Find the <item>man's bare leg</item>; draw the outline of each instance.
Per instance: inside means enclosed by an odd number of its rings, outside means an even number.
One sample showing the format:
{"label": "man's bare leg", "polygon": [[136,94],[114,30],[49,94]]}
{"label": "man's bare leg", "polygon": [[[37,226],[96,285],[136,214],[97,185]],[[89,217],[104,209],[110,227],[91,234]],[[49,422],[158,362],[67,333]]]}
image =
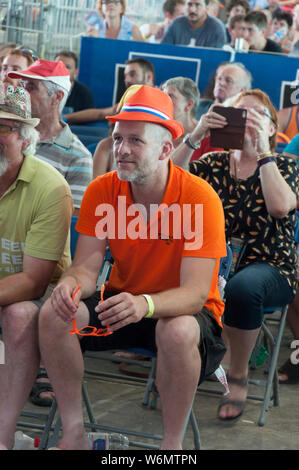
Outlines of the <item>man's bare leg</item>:
{"label": "man's bare leg", "polygon": [[[48,300],[41,309],[40,314],[39,328],[40,348],[42,359],[44,363],[55,394],[61,417],[63,434],[59,446],[62,449],[89,449],[90,447],[85,432],[83,422],[82,395],[82,384],[84,369],[84,364],[81,349],[77,336],[69,333],[72,328],[72,323],[67,324],[58,317],[52,309],[51,300]],[[79,307],[76,313],[76,321],[78,329],[88,324],[89,318],[89,314],[87,309],[81,301]]]}
{"label": "man's bare leg", "polygon": [[182,448],[181,438],[185,419],[192,403],[199,380],[201,367],[201,360],[198,348],[200,333],[199,325],[194,317],[190,316],[182,316],[177,318],[159,319],[156,329],[156,340],[158,349],[157,368],[157,384],[162,404],[163,427],[164,433],[161,449],[167,449],[178,450]]}
{"label": "man's bare leg", "polygon": [[38,346],[37,325],[38,311],[38,307],[31,302],[21,302],[5,307],[1,309],[1,323],[5,348],[5,364],[0,366],[0,449],[13,448],[15,430],[17,421],[29,395],[37,373],[40,358]]}

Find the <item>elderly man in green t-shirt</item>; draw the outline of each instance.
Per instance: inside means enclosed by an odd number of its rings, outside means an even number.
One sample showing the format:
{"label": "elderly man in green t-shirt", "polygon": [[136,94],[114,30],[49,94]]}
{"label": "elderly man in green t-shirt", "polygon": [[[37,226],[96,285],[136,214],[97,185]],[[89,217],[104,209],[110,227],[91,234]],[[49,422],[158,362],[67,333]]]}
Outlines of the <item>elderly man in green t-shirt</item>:
{"label": "elderly man in green t-shirt", "polygon": [[69,262],[70,258],[67,240],[73,205],[69,187],[64,178],[52,167],[34,157],[35,145],[38,139],[38,133],[35,129],[40,119],[31,118],[30,95],[23,89],[10,85],[5,89],[0,87],[0,316],[4,353],[0,367],[0,449],[12,448],[16,423],[33,385],[41,359],[38,346],[37,321],[39,309]]}

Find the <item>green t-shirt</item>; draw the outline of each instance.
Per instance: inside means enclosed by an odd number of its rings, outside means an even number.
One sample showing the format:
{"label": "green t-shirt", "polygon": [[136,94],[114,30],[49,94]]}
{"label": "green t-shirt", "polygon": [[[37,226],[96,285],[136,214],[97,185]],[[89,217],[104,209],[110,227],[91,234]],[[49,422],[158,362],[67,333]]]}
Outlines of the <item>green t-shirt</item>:
{"label": "green t-shirt", "polygon": [[54,276],[50,283],[55,284],[70,262],[69,239],[69,229],[71,216],[73,208],[71,192],[64,178],[52,167],[48,164],[39,160],[33,156],[29,155],[25,157],[17,179],[0,198],[0,279],[19,272],[23,271],[23,254],[36,258],[47,260],[58,261]]}

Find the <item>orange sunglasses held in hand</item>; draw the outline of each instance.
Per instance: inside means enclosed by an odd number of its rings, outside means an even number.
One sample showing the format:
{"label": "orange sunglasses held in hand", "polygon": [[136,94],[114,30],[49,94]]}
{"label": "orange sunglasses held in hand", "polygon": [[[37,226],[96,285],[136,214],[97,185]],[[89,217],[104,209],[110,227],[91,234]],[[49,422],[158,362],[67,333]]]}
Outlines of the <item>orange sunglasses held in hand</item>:
{"label": "orange sunglasses held in hand", "polygon": [[[74,314],[73,321],[73,330],[68,331],[71,334],[77,334],[83,336],[105,336],[109,335],[113,333],[114,332],[109,329],[109,325],[108,324],[106,328],[101,328],[97,329],[96,327],[92,326],[88,326],[88,325],[81,328],[79,330],[77,329],[75,316]],[[81,288],[81,285],[79,285],[74,292],[72,296],[72,297],[73,302],[76,295]],[[101,288],[101,302],[103,302],[103,296],[105,288],[105,287],[104,283]]]}

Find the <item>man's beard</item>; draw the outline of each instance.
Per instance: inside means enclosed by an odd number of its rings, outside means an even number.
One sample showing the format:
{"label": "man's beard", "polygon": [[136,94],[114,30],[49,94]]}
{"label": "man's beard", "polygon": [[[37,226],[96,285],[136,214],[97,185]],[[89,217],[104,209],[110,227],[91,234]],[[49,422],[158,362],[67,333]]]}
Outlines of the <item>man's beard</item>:
{"label": "man's beard", "polygon": [[141,170],[137,169],[133,172],[131,174],[127,174],[119,169],[117,169],[118,178],[123,181],[126,181],[137,184],[143,184],[146,178],[146,176]]}
{"label": "man's beard", "polygon": [[6,172],[8,168],[8,161],[5,155],[0,151],[0,177],[4,175]]}

